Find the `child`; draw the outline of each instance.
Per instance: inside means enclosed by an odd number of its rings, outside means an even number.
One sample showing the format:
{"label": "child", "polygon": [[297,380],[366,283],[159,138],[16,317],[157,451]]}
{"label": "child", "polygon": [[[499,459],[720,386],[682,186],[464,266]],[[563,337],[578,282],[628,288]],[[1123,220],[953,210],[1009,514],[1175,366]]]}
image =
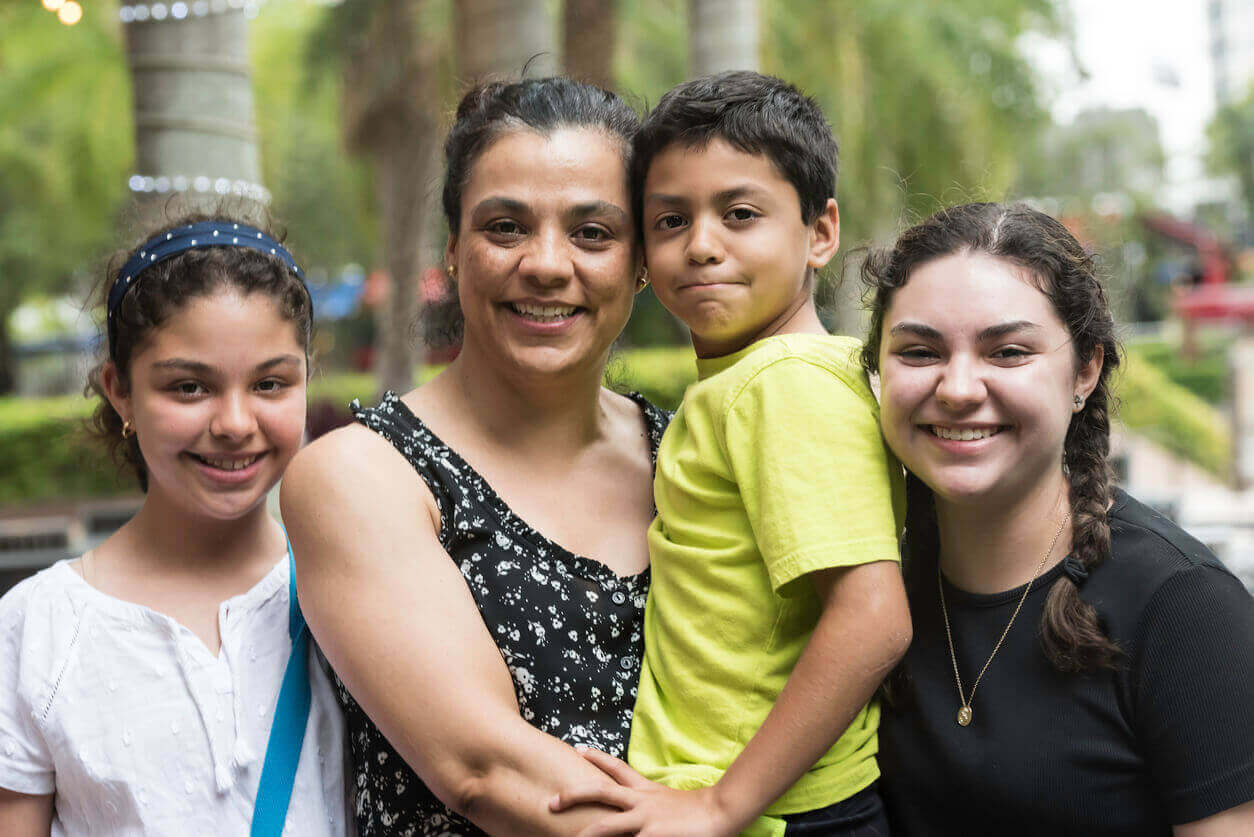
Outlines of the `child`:
{"label": "child", "polygon": [[690,327],[699,372],[659,447],[655,487],[658,515],[649,532],[653,582],[645,613],[645,655],[629,750],[631,768],[598,752],[587,755],[621,785],[561,794],[554,807],[596,800],[622,810],[604,820],[604,833],[695,834],[887,834],[875,786],[878,707],[870,696],[910,644],[910,622],[898,565],[897,536],[902,497],[900,470],[880,438],[876,403],[860,366],[858,341],[826,335],[813,303],[814,274],[838,248],[839,220],[834,194],[837,146],[817,104],[777,78],[737,71],[690,82],[671,90],[647,119],[635,146],[633,183],[653,286],[661,302]]}
{"label": "child", "polygon": [[[105,278],[108,357],[92,372],[89,387],[100,397],[93,425],[135,471],[146,498],[137,514],[109,539],[77,560],[60,562],[13,588],[0,602],[0,831],[6,835],[66,834],[151,835],[248,834],[258,796],[259,781],[280,685],[294,643],[289,637],[289,558],[284,531],[267,512],[265,498],[302,442],[312,309],[309,295],[291,255],[267,233],[230,219],[189,218],[163,229],[128,254],[121,269]],[[312,698],[286,824],[301,836],[345,834],[341,722],[328,681],[311,659]]]}

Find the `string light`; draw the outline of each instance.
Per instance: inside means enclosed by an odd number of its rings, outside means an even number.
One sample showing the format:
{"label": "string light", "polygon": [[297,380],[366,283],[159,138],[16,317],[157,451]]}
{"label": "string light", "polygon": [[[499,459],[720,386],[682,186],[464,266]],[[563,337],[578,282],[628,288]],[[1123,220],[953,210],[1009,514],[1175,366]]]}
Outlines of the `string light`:
{"label": "string light", "polygon": [[81,19],[83,15],[83,10],[80,4],[74,0],[68,0],[59,7],[57,15],[61,23],[70,26],[77,24]]}
{"label": "string light", "polygon": [[142,175],[137,173],[128,177],[128,186],[132,192],[141,193],[166,194],[174,192],[192,192],[224,196],[231,195],[248,198],[267,205],[271,199],[271,192],[259,184],[243,180],[234,180],[224,177],[212,178],[206,175],[192,176],[183,175],[161,176]]}
{"label": "string light", "polygon": [[[256,17],[260,6],[267,0],[178,0],[172,3],[159,2],[122,5],[119,10],[119,19],[124,23],[140,23],[148,21],[181,20],[242,10],[249,18]],[[44,2],[59,2],[59,0],[44,0]]]}

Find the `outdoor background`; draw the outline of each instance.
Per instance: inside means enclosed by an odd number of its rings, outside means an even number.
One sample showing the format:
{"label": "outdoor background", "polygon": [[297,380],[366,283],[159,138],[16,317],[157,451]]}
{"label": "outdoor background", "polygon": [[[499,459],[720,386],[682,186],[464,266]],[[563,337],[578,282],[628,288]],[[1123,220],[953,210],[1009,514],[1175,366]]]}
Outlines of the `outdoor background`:
{"label": "outdoor background", "polygon": [[[1254,0],[409,0],[184,0],[131,4],[109,0],[0,0],[0,592],[24,573],[83,550],[119,526],[139,504],[135,486],[82,437],[84,376],[98,350],[99,311],[86,302],[114,248],[134,244],[138,224],[182,203],[269,206],[311,279],[319,319],[309,427],[312,436],[347,420],[346,402],[428,377],[455,352],[431,327],[446,289],[437,266],[446,232],[438,207],[440,147],[458,96],[474,78],[565,73],[613,87],[643,109],[684,78],[728,68],[760,69],[794,82],[821,101],[841,143],[842,255],[825,276],[821,297],[831,329],[860,336],[863,325],[856,274],[860,246],[890,241],[896,231],[946,203],[1022,198],[1059,217],[1101,259],[1127,349],[1115,462],[1122,483],[1208,543],[1249,584],[1254,584],[1254,91]],[[673,408],[695,371],[682,329],[647,292],[642,294],[608,377]]]}

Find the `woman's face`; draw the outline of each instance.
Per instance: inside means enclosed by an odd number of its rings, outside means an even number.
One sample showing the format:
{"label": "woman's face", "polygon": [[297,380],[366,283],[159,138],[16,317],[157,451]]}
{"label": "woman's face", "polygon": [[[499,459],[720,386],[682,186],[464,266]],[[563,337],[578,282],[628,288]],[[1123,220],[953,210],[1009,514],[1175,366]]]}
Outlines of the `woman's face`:
{"label": "woman's face", "polygon": [[260,292],[246,295],[228,291],[192,299],[154,331],[132,358],[129,388],[120,387],[115,370],[106,371],[105,382],[111,401],[121,416],[131,422],[148,470],[150,498],[160,494],[162,501],[196,516],[217,520],[234,520],[259,507],[301,444],[306,416],[306,359],[292,323],[284,318],[273,300]]}
{"label": "woman's face", "polygon": [[465,322],[463,351],[475,351],[503,365],[510,374],[557,374],[576,370],[601,372],[611,345],[623,329],[630,314],[639,262],[621,143],[598,130],[562,127],[547,137],[526,129],[504,134],[475,160],[462,193],[460,231],[449,239],[447,262],[456,266],[459,298]]}
{"label": "woman's face", "polygon": [[906,467],[931,488],[941,502],[1003,507],[1060,475],[1064,441],[1074,410],[1074,396],[1088,397],[1101,369],[1101,352],[1077,372],[1071,337],[1048,299],[1022,267],[986,254],[964,252],[935,259],[918,267],[893,296],[884,317],[880,354],[882,427],[887,442]]}

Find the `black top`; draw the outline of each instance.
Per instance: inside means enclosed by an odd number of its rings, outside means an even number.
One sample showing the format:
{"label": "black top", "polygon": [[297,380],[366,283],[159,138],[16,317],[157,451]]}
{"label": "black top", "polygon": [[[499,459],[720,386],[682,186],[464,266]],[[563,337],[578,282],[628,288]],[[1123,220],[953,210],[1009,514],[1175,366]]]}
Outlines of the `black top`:
{"label": "black top", "polygon": [[[586,744],[620,756],[626,751],[643,649],[643,613],[650,571],[622,578],[599,562],[570,553],[520,520],[474,469],[443,443],[390,391],[377,407],[364,409],[355,401],[352,406],[356,419],[391,442],[415,469],[434,496],[441,518],[440,543],[458,565],[510,671],[522,717],[541,730],[571,744]],[[355,777],[355,810],[359,835],[478,835],[484,832],[443,805],[391,746],[336,677],[337,694],[345,714]],[[653,456],[670,415],[632,394],[643,413]]]}
{"label": "black top", "polygon": [[[883,788],[896,835],[1168,835],[1172,824],[1188,823],[1254,799],[1254,599],[1205,547],[1167,519],[1119,491],[1110,512],[1113,555],[1081,582],[1080,596],[1095,607],[1109,635],[1126,654],[1118,672],[1066,676],[1053,669],[1040,648],[1037,629],[1048,589],[1063,570],[1061,563],[1037,580],[1005,643],[991,663],[972,702],[973,720],[965,729],[956,723],[959,701],[940,608],[935,561],[919,560],[905,572],[914,625],[914,640],[906,656],[900,697],[884,710],[879,735]],[[994,595],[968,594],[946,583],[945,593],[958,663],[967,693],[1023,594],[1023,587]]]}

